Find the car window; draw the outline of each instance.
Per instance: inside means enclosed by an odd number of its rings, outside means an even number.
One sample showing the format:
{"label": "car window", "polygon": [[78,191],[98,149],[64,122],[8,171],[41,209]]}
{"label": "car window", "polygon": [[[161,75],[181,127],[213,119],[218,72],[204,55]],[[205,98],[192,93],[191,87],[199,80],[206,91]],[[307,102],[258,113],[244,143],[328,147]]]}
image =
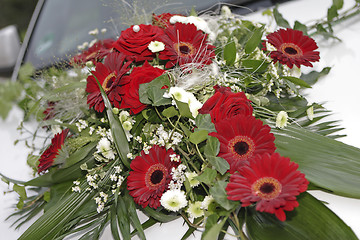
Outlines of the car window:
{"label": "car window", "polygon": [[[198,11],[209,9],[212,6],[219,5],[219,0],[151,0],[64,0],[60,1],[56,0],[46,0],[42,8],[34,29],[31,35],[24,57],[23,62],[31,62],[36,69],[42,69],[69,58],[77,52],[77,46],[85,42],[90,42],[94,38],[87,33],[96,28],[100,29],[107,28],[107,33],[98,35],[100,39],[109,38],[116,38],[120,35],[121,31],[133,24],[150,23],[151,19],[145,17],[151,13],[155,13],[159,14],[164,12],[188,14],[193,6]],[[229,0],[220,2],[227,3],[235,3],[248,2],[245,0]]]}

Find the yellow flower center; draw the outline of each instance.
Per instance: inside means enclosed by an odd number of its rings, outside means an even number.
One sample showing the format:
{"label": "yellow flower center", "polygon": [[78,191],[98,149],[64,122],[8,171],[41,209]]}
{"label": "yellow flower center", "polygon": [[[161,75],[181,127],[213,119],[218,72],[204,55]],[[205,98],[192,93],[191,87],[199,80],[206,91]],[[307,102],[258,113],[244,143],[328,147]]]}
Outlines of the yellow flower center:
{"label": "yellow flower center", "polygon": [[116,74],[114,72],[112,73],[107,76],[102,84],[102,86],[105,92],[106,91],[110,90],[110,89],[113,83],[115,78],[116,78]]}
{"label": "yellow flower center", "polygon": [[258,196],[262,199],[269,200],[271,200],[277,197],[278,197],[282,190],[282,186],[280,182],[276,179],[272,177],[263,177],[254,182],[251,187],[252,188],[252,192],[253,194]]}

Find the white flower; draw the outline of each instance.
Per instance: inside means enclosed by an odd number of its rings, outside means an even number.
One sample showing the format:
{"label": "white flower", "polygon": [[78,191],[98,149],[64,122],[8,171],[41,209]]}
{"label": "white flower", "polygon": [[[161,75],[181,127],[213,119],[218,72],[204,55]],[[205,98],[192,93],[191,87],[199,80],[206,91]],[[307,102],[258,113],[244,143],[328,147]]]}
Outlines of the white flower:
{"label": "white flower", "polygon": [[172,98],[176,100],[184,103],[188,103],[189,99],[190,93],[183,89],[184,88],[176,87],[172,87],[169,89],[169,93]]}
{"label": "white flower", "polygon": [[129,117],[130,119],[130,115],[129,112],[125,111],[121,111],[119,115],[119,118],[121,122],[122,123],[128,120]]}
{"label": "white flower", "polygon": [[193,203],[190,203],[188,209],[186,211],[191,219],[194,219],[200,217],[204,215],[204,210],[202,208],[202,203],[201,201],[197,201]]}
{"label": "white flower", "polygon": [[189,98],[189,106],[190,112],[191,112],[193,117],[195,118],[198,114],[198,110],[202,107],[203,104],[197,100],[193,94],[191,92]]}
{"label": "white flower", "polygon": [[199,185],[201,183],[196,179],[194,178],[198,176],[199,175],[195,172],[186,172],[185,175],[189,182],[191,187],[195,187]]}
{"label": "white flower", "polygon": [[73,184],[78,186],[79,184],[80,186],[80,181],[76,181],[78,180],[74,181],[73,180]]}
{"label": "white flower", "polygon": [[312,121],[314,117],[314,110],[313,106],[312,106],[308,108],[307,111],[307,115],[310,121]]}
{"label": "white flower", "polygon": [[207,23],[205,20],[199,17],[193,16],[184,17],[184,16],[175,15],[170,18],[170,22],[171,24],[175,24],[177,22],[188,24],[188,23],[193,24],[197,27],[197,29],[209,34],[211,33],[211,32]]}
{"label": "white flower", "polygon": [[98,143],[97,148],[98,152],[100,152],[105,158],[110,159],[115,159],[115,152],[112,150],[110,141],[107,138],[103,137]]}
{"label": "white flower", "polygon": [[202,202],[201,208],[207,210],[208,210],[209,205],[213,202],[214,202],[214,198],[211,196],[206,196]]}
{"label": "white flower", "polygon": [[117,181],[117,175],[113,174],[111,174],[110,177],[111,181]]}
{"label": "white flower", "polygon": [[295,77],[300,78],[301,74],[301,69],[294,65],[293,68],[292,68],[288,70],[290,75],[291,76]]}
{"label": "white flower", "polygon": [[163,42],[155,41],[151,41],[148,46],[148,49],[152,52],[154,53],[162,51],[165,49],[165,44]]}
{"label": "white flower", "polygon": [[103,211],[104,207],[104,203],[100,203],[97,208],[97,212],[99,213]]}
{"label": "white flower", "polygon": [[288,116],[286,112],[284,111],[280,111],[277,116],[276,119],[276,127],[281,128],[283,128],[287,126],[287,122]]}
{"label": "white flower", "polygon": [[95,28],[95,29],[88,32],[89,35],[93,35],[94,36],[98,35],[99,31],[98,28]]}
{"label": "white flower", "polygon": [[122,170],[121,166],[114,166],[115,172],[116,173],[120,173]]}
{"label": "white flower", "polygon": [[177,189],[173,190],[169,190],[165,192],[162,196],[160,200],[161,205],[166,209],[174,212],[178,211],[183,208],[187,206],[187,202],[186,197],[184,191],[178,190],[180,189]]}
{"label": "white flower", "polygon": [[93,40],[89,43],[89,47],[91,47],[98,41],[95,39]]}
{"label": "white flower", "polygon": [[104,34],[108,31],[107,30],[106,28],[102,28],[101,31],[102,34]]}
{"label": "white flower", "polygon": [[225,5],[223,7],[222,5],[221,11],[221,15],[227,17],[225,18],[229,18],[232,17],[232,13],[229,7]]}
{"label": "white flower", "polygon": [[[187,103],[189,106],[190,112],[191,112],[193,117],[196,117],[198,114],[198,110],[202,107],[202,103],[198,101],[194,95],[190,92],[188,92],[182,88],[180,87],[171,87],[169,90],[169,95],[174,99],[180,102]],[[168,96],[163,96],[166,97]]]}
{"label": "white flower", "polygon": [[75,192],[79,192],[80,194],[81,190],[79,186],[74,186],[76,187],[72,187],[72,191]]}

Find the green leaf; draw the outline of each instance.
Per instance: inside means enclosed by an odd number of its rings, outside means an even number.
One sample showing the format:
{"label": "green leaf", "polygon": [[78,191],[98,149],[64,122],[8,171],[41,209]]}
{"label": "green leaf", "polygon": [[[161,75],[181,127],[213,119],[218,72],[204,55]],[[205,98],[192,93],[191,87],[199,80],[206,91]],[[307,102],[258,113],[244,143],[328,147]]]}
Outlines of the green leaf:
{"label": "green leaf", "polygon": [[307,88],[311,88],[311,87],[308,83],[303,80],[299,78],[288,76],[283,76],[283,79],[285,79],[297,85]]}
{"label": "green leaf", "polygon": [[227,185],[227,182],[223,181],[217,181],[214,186],[210,188],[210,193],[214,198],[215,201],[222,207],[228,211],[230,211],[237,207],[240,203],[235,201],[229,200],[227,198],[227,194],[225,189]]}
{"label": "green leaf", "polygon": [[116,209],[117,207],[117,214],[118,224],[120,228],[121,234],[124,240],[129,240],[131,239],[130,220],[130,216],[128,212],[128,207],[124,200],[122,196],[121,197],[119,194]]}
{"label": "green leaf", "polygon": [[153,218],[160,222],[164,223],[172,221],[180,217],[176,215],[166,214],[159,211],[157,211],[153,209],[148,206],[145,208],[143,208],[144,212]]}
{"label": "green leaf", "polygon": [[294,211],[286,212],[287,218],[284,222],[279,221],[273,214],[258,212],[253,208],[248,208],[246,219],[247,232],[251,240],[290,240],[318,239],[335,240],[345,239],[348,240],[356,240],[358,239],[349,227],[335,214],[322,203],[308,193],[303,193],[298,198],[299,206]]}
{"label": "green leaf", "polygon": [[212,122],[210,114],[198,114],[195,120],[195,123],[197,127],[195,130],[196,131],[207,130],[205,131],[212,132],[216,132],[215,126]]}
{"label": "green leaf", "polygon": [[327,75],[330,72],[331,68],[332,67],[324,67],[320,72],[316,71],[311,71],[311,72],[307,74],[303,74],[302,73],[301,78],[310,85],[312,85],[316,83],[319,79],[320,78]]}
{"label": "green leaf", "polygon": [[96,147],[97,143],[98,142],[92,142],[82,147],[69,156],[66,160],[64,167],[67,167],[72,165],[82,160]]}
{"label": "green leaf", "polygon": [[176,107],[172,106],[168,108],[166,108],[166,109],[162,111],[162,115],[168,118],[175,117],[173,116],[178,116],[179,114],[179,112],[174,108]]}
{"label": "green leaf", "polygon": [[263,27],[256,29],[252,35],[247,42],[245,46],[245,53],[248,54],[252,53],[255,49],[260,44],[263,32]]}
{"label": "green leaf", "polygon": [[333,5],[328,9],[327,14],[327,21],[330,22],[336,17],[338,16],[337,7],[334,5]]}
{"label": "green leaf", "polygon": [[335,194],[355,198],[360,198],[360,190],[359,186],[360,178],[360,149],[347,145],[343,143],[297,126],[292,125],[282,129],[273,128],[272,131],[275,136],[275,144],[279,153],[283,156],[288,157],[299,165],[299,170],[305,174],[308,180],[317,186],[331,191]]}
{"label": "green leaf", "polygon": [[291,28],[288,22],[288,21],[283,18],[282,14],[280,14],[278,10],[278,6],[274,6],[276,7],[273,10],[274,19],[275,19],[277,25],[281,27],[287,28]]}
{"label": "green leaf", "polygon": [[192,115],[191,110],[190,112],[189,104],[187,103],[181,102],[175,99],[176,104],[179,110],[181,116],[186,117],[191,119],[195,118]]}
{"label": "green leaf", "polygon": [[200,175],[196,177],[197,180],[204,183],[208,185],[212,185],[217,175],[217,171],[213,169],[209,168],[205,168],[204,172]]}
{"label": "green leaf", "polygon": [[170,86],[170,80],[168,75],[167,74],[163,74],[155,79],[148,83],[140,84],[139,89],[139,101],[145,104],[150,104],[154,106],[158,106],[171,104],[171,98],[164,98],[163,96],[167,89],[162,89],[164,85],[169,86]]}
{"label": "green leaf", "polygon": [[16,193],[18,193],[21,199],[25,200],[27,198],[26,191],[24,186],[20,186],[16,184],[14,184],[13,189]]}
{"label": "green leaf", "polygon": [[220,149],[220,145],[219,141],[216,137],[208,136],[208,140],[207,141],[204,149],[204,153],[207,159],[210,163],[211,165],[215,167],[215,168],[219,173],[223,175],[230,167],[229,163],[224,159],[216,156],[218,154]]}
{"label": "green leaf", "polygon": [[[64,199],[63,201],[59,202],[47,211],[38,219],[20,236],[19,240],[29,240],[34,239],[38,240],[52,239],[62,228],[71,218],[71,217],[83,204],[89,200],[94,196],[95,192],[82,191],[81,193],[73,193]],[[85,189],[86,184],[82,184],[81,188]]]}
{"label": "green leaf", "polygon": [[130,168],[130,163],[127,157],[127,155],[130,151],[129,146],[125,132],[120,121],[118,117],[114,115],[112,111],[112,107],[110,102],[99,81],[98,80],[95,75],[93,75],[97,82],[105,105],[108,118],[110,125],[111,132],[118,155],[119,154],[120,158],[124,165],[128,168]]}
{"label": "green leaf", "polygon": [[247,59],[240,61],[242,62],[242,66],[249,71],[255,73],[255,72],[260,73],[265,72],[269,64],[269,63],[262,60]]}
{"label": "green leaf", "polygon": [[115,240],[121,240],[118,229],[117,220],[117,215],[116,208],[115,204],[112,204],[110,210],[110,227],[112,235],[114,239]]}
{"label": "green leaf", "polygon": [[204,130],[199,130],[201,131],[197,131],[192,133],[191,134],[189,138],[189,141],[193,143],[194,144],[198,144],[206,140],[208,135],[208,131]]}
{"label": "green leaf", "polygon": [[135,204],[133,199],[128,193],[128,191],[126,191],[124,195],[124,198],[125,206],[127,206],[127,210],[128,212],[129,218],[133,227],[137,232],[136,232],[139,238],[143,240],[146,239],[143,227],[138,217],[136,210]]}
{"label": "green leaf", "polygon": [[301,31],[306,35],[308,35],[307,30],[307,26],[303,24],[298,21],[295,21],[294,25],[294,29],[296,30],[300,30]]}
{"label": "green leaf", "polygon": [[219,224],[218,221],[219,217],[217,214],[213,214],[209,216],[206,221],[205,230],[201,237],[201,239],[206,240],[217,240],[221,230],[227,219],[228,218],[224,218]]}
{"label": "green leaf", "polygon": [[18,79],[21,81],[25,81],[31,77],[35,72],[35,68],[33,66],[30,62],[26,62],[28,63],[23,64],[20,68],[18,76]]}
{"label": "green leaf", "polygon": [[335,6],[338,10],[342,8],[344,3],[344,1],[342,0],[333,0],[333,6]]}
{"label": "green leaf", "polygon": [[236,51],[237,51],[235,42],[230,38],[229,37],[229,41],[224,48],[223,52],[224,60],[225,60],[227,65],[232,66],[234,63],[236,59]]}

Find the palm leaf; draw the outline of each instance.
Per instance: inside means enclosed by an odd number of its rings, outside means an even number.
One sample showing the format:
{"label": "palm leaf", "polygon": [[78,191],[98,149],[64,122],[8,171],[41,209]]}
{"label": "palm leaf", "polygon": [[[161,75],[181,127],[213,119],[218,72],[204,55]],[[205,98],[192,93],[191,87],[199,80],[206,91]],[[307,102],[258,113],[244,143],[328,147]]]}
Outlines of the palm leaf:
{"label": "palm leaf", "polygon": [[315,185],[321,188],[327,189],[335,194],[348,197],[360,198],[360,189],[358,185],[360,181],[360,149],[351,146],[311,131],[301,127],[292,125],[282,129],[273,128],[273,132],[276,138],[275,143],[278,151],[281,155],[292,158],[290,159],[299,164],[299,170],[305,173],[307,179]]}

